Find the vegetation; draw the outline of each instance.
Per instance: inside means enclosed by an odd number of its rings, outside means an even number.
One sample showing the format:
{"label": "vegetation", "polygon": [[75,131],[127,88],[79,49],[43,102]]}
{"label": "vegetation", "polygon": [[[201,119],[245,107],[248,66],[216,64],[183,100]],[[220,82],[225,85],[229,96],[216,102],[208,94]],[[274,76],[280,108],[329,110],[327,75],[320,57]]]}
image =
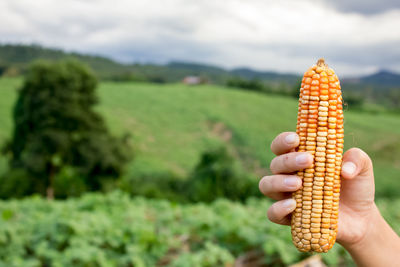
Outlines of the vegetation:
{"label": "vegetation", "polygon": [[[3,61],[0,46],[0,70],[6,78],[0,78],[0,144],[8,143],[5,150],[11,165],[7,166],[7,156],[0,155],[0,196],[13,198],[36,192],[43,193],[50,184],[51,170],[55,173],[52,185],[58,198],[69,198],[65,200],[47,201],[37,196],[16,200],[0,201],[0,266],[193,266],[197,267],[234,266],[234,262],[250,255],[267,266],[284,266],[298,261],[309,255],[298,253],[292,244],[289,228],[267,222],[265,213],[271,202],[263,198],[250,198],[259,195],[257,184],[260,177],[269,174],[268,165],[274,156],[268,146],[278,132],[295,130],[298,91],[297,76],[292,85],[271,78],[271,87],[262,80],[270,74],[241,69],[229,72],[215,67],[192,64],[172,63],[166,66],[144,65],[123,65],[98,57],[83,57],[104,78],[102,71],[115,81],[101,82],[98,91],[99,106],[95,92],[96,81],[87,69],[74,62],[37,65],[24,82],[21,78],[9,78],[26,72],[24,58],[35,58],[38,51],[48,57],[46,49],[36,47],[34,53],[28,47],[18,62],[19,53],[9,54],[8,61]],[[345,148],[356,146],[363,148],[372,158],[375,166],[378,205],[384,216],[399,234],[400,219],[397,210],[400,206],[398,193],[400,165],[400,122],[398,114],[388,112],[358,97],[358,93],[345,97]],[[245,85],[244,90],[213,85],[190,86],[165,82],[180,81],[182,75],[191,74],[212,78],[224,85],[232,73]],[[322,256],[329,266],[351,266],[351,259],[337,243],[332,250]],[[113,137],[131,132],[136,159],[130,161],[125,172],[121,172],[122,164],[127,158],[125,152],[128,143]],[[57,61],[67,55],[61,51],[55,51],[53,60]],[[272,94],[258,94],[254,88],[271,89]],[[89,190],[114,191],[106,194],[94,193],[81,194]],[[392,90],[392,105],[397,105],[396,90]],[[81,55],[68,54],[74,58]]]}
{"label": "vegetation", "polygon": [[[200,204],[179,204],[162,200],[146,200],[142,198],[131,199],[128,195],[118,192],[106,195],[88,194],[81,198],[50,202],[36,197],[15,201],[0,202],[0,265],[5,266],[142,266],[172,266],[176,267],[191,266],[197,267],[226,266],[233,266],[234,260],[249,253],[255,254],[263,262],[269,266],[282,266],[296,262],[309,255],[299,253],[291,242],[289,227],[277,225],[267,221],[265,213],[271,203],[267,200],[250,199],[244,204],[222,200],[218,200],[208,205]],[[377,203],[384,216],[399,234],[400,232],[399,201],[381,201]],[[329,253],[323,255],[324,261],[331,266],[341,265],[351,266],[351,261],[340,245],[336,244]]]}
{"label": "vegetation", "polygon": [[[209,149],[223,145],[230,150],[243,168],[256,181],[262,176],[268,174],[268,166],[273,156],[268,147],[274,136],[283,131],[294,130],[296,119],[297,100],[280,96],[259,94],[238,90],[228,90],[222,87],[207,85],[193,87],[180,84],[158,85],[142,83],[124,83],[102,82],[99,87],[100,104],[97,109],[104,117],[113,135],[120,135],[127,132],[132,133],[132,143],[134,144],[135,158],[127,167],[126,173],[121,179],[121,183],[130,187],[136,186],[131,192],[137,192],[141,189],[134,181],[148,179],[145,177],[170,177],[172,185],[177,180],[183,180],[190,176],[195,167],[199,163],[201,154]],[[345,149],[355,146],[362,148],[372,157],[375,169],[377,192],[377,197],[398,197],[397,187],[398,181],[400,150],[400,121],[397,114],[383,113],[365,113],[356,111],[348,104],[345,108]],[[12,123],[11,112],[16,96],[16,90],[21,84],[21,79],[0,79],[0,90],[2,94],[0,101],[0,144],[11,136]],[[5,158],[0,156],[0,173],[4,173],[6,166]]]}
{"label": "vegetation", "polygon": [[233,200],[244,200],[249,197],[258,195],[258,184],[256,180],[249,178],[247,174],[242,170],[240,164],[225,146],[221,146],[209,150],[203,153],[199,162],[195,167],[193,172],[187,180],[184,192],[187,194],[187,199],[196,202],[209,202],[224,197]]}
{"label": "vegetation", "polygon": [[242,88],[243,89],[250,90],[254,91],[261,92],[269,93],[271,90],[259,80],[254,79],[252,80],[243,79],[239,77],[235,77],[227,81],[227,86],[230,87]]}
{"label": "vegetation", "polygon": [[[17,169],[17,177],[21,177],[21,170],[26,176],[24,184],[27,190],[24,194],[43,193],[46,189],[49,199],[54,197],[55,178],[64,168],[73,167],[74,174],[85,179],[83,183],[90,190],[99,190],[101,182],[100,178],[109,177],[117,178],[121,175],[123,165],[128,159],[127,144],[121,140],[117,140],[109,134],[102,117],[92,109],[98,101],[95,91],[97,82],[91,71],[74,60],[51,64],[42,62],[33,65],[19,93],[13,112],[14,126],[13,135],[9,143],[4,147],[4,153],[9,157],[11,172],[6,174],[9,186],[8,190],[13,191],[11,185]],[[22,191],[20,178],[14,187]]]}

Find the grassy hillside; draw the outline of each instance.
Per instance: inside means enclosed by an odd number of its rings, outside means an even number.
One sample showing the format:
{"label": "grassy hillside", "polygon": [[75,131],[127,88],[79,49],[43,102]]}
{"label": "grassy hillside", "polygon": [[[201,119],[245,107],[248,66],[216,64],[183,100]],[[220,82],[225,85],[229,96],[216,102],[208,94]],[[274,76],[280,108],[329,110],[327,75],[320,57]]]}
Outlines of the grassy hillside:
{"label": "grassy hillside", "polygon": [[[294,99],[272,96],[208,85],[192,87],[180,84],[161,85],[140,83],[115,83],[108,82],[100,84],[99,93],[101,103],[99,109],[104,115],[113,132],[118,135],[131,133],[136,150],[136,160],[129,166],[128,175],[172,171],[183,176],[189,173],[198,160],[200,153],[209,147],[224,143],[232,149],[247,169],[259,176],[268,173],[269,161],[274,157],[269,150],[269,145],[274,136],[280,132],[294,130],[296,122],[297,104]],[[374,162],[378,195],[393,196],[398,195],[396,184],[400,186],[400,116],[386,114],[371,114],[352,112],[349,106],[345,112],[345,142],[346,148],[358,146],[370,154]],[[16,89],[22,81],[17,79],[0,79],[0,97],[0,143],[11,134],[11,110],[16,94]],[[4,170],[4,157],[0,161]]]}

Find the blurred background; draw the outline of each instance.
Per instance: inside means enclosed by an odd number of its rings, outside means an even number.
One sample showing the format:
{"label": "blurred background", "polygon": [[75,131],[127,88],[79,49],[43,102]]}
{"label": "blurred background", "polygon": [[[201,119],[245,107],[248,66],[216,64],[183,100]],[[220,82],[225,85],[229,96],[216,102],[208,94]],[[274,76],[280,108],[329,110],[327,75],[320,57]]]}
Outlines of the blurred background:
{"label": "blurred background", "polygon": [[[2,0],[0,6],[0,191],[0,265],[9,266],[286,266],[310,259],[309,254],[299,254],[292,244],[289,229],[266,221],[266,211],[271,202],[258,193],[258,180],[269,173],[269,164],[273,157],[269,149],[270,142],[279,132],[295,130],[299,89],[302,74],[321,57],[335,70],[341,81],[345,104],[345,148],[359,147],[367,152],[374,162],[377,202],[384,216],[396,231],[400,233],[400,178],[400,36],[396,31],[400,26],[400,2],[391,0],[349,1],[302,0],[266,1],[256,0],[202,1],[184,0],[118,1],[93,0],[53,1]],[[328,254],[311,259],[330,266],[353,266],[350,256],[337,244]]]}

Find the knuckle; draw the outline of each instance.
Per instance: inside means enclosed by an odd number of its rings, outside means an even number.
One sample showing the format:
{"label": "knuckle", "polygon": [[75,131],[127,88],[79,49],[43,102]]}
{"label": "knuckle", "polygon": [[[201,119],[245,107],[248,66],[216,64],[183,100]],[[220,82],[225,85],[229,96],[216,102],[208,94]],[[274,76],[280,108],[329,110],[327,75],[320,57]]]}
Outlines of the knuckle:
{"label": "knuckle", "polygon": [[361,156],[364,160],[364,161],[369,162],[371,162],[371,160],[367,153],[361,149],[358,149],[359,152]]}
{"label": "knuckle", "polygon": [[273,205],[268,209],[267,214],[267,216],[270,221],[275,222],[276,217],[275,214],[275,205]]}
{"label": "knuckle", "polygon": [[273,177],[275,176],[266,176],[264,177],[263,177],[259,184],[260,191],[265,195],[269,197],[271,197],[271,194],[274,193],[275,189],[275,180]]}
{"label": "knuckle", "polygon": [[270,147],[272,152],[276,154],[280,154],[282,150],[286,149],[286,145],[284,141],[285,137],[292,132],[283,132],[281,133],[275,137],[275,138],[271,143]]}
{"label": "knuckle", "polygon": [[367,153],[360,149],[359,150],[361,160],[362,158],[363,169],[368,170],[372,168],[372,161],[368,155]]}
{"label": "knuckle", "polygon": [[272,173],[275,173],[275,168],[277,159],[275,156],[275,158],[271,160],[270,165],[270,169]]}
{"label": "knuckle", "polygon": [[266,177],[263,177],[259,182],[259,188],[260,192],[264,194],[265,190],[264,191],[264,186]]}
{"label": "knuckle", "polygon": [[356,156],[356,158],[360,159],[362,164],[366,167],[372,166],[372,161],[369,156],[366,152],[359,148],[353,148],[349,149],[349,151],[352,155],[354,153]]}
{"label": "knuckle", "polygon": [[291,170],[291,164],[292,166],[291,162],[292,156],[291,158],[290,154],[287,154],[283,155],[282,161],[283,167],[287,170]]}

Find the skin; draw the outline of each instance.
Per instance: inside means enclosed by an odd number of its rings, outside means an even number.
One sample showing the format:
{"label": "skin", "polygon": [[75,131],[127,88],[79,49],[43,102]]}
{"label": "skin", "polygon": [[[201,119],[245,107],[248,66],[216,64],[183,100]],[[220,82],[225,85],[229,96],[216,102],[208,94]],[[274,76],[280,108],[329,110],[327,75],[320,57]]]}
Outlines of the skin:
{"label": "skin", "polygon": [[[400,252],[400,239],[383,218],[374,202],[374,194],[375,190],[373,168],[371,160],[365,152],[357,148],[351,148],[343,154],[341,197],[340,197],[337,241],[349,252],[358,266],[375,267],[386,266],[400,266],[398,259]],[[305,152],[295,152],[295,148],[299,145],[299,138],[296,133],[284,132],[277,136],[271,144],[271,150],[276,156],[271,163],[270,168],[273,175],[263,177],[259,184],[260,191],[265,195],[277,201],[269,209],[267,213],[269,219],[276,224],[290,225],[290,214],[295,210],[295,203],[290,194],[300,188],[302,183],[301,179],[292,173],[312,165],[312,156]]]}

